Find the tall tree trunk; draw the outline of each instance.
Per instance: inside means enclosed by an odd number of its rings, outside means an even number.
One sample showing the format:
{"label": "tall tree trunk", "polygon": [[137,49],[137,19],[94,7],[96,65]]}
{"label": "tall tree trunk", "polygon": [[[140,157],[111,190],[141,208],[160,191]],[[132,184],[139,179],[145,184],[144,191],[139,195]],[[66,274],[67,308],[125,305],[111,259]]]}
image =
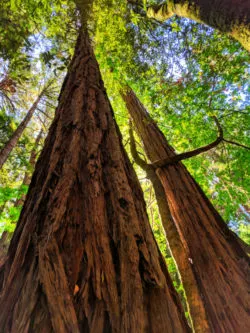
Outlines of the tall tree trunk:
{"label": "tall tree trunk", "polygon": [[14,132],[9,140],[4,146],[0,152],[0,170],[14,148],[17,144],[19,139],[26,128],[34,113],[39,102],[43,96],[45,89],[44,89],[37,98],[36,100],[31,107],[25,117]]}
{"label": "tall tree trunk", "polygon": [[145,205],[139,183],[122,145],[120,135],[101,78],[98,66],[92,51],[87,33],[80,33],[77,43],[75,53],[63,85],[56,114],[35,170],[21,215],[8,252],[9,257],[4,269],[3,288],[0,301],[0,332],[75,332],[123,332],[137,333],[142,332],[189,332],[176,292],[173,287],[163,259],[154,240],[145,210]]}
{"label": "tall tree trunk", "polygon": [[250,51],[250,2],[247,0],[237,0],[239,1],[231,0],[168,0],[162,4],[149,7],[147,12],[148,16],[156,19],[160,21],[164,21],[175,15],[191,19],[200,23],[204,23],[223,32],[228,33],[241,43],[244,48]]}
{"label": "tall tree trunk", "polygon": [[[193,271],[193,266],[189,259],[188,254],[183,245],[176,226],[172,217],[163,186],[153,167],[141,159],[137,152],[134,138],[132,128],[130,128],[130,138],[131,154],[135,161],[146,173],[147,178],[150,180],[153,186],[156,200],[162,224],[166,234],[166,239],[172,255],[177,265],[181,278],[182,283],[184,287],[188,305],[188,309],[190,314],[194,331],[198,333],[202,333],[211,332],[202,296],[198,287],[195,275]],[[123,95],[125,102],[129,99],[127,95]],[[128,111],[132,114],[131,110]],[[132,97],[136,98],[135,95]]]}
{"label": "tall tree trunk", "polygon": [[[249,286],[249,259],[234,234],[229,230],[221,217],[215,209],[182,163],[178,163],[157,169],[157,173],[164,189],[171,213],[182,243],[182,248],[186,253],[180,258],[175,261],[188,260],[190,264],[186,263],[188,271],[193,269],[186,281],[195,281],[186,286],[186,293],[188,298],[192,293],[188,288],[193,288],[193,295],[201,309],[205,308],[211,332],[250,332],[249,311],[249,298],[248,294]],[[143,142],[146,153],[151,162],[171,157],[175,155],[173,148],[169,145],[162,133],[150,117],[148,113],[132,91],[128,91],[123,96],[130,114],[133,119],[136,129]],[[190,310],[193,302],[188,299]]]}

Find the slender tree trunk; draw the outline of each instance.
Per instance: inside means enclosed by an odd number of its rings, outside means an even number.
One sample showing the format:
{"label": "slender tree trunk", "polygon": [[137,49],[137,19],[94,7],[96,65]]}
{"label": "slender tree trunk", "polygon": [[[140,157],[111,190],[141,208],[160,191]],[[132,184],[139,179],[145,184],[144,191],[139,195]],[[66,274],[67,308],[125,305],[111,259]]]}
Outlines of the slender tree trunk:
{"label": "slender tree trunk", "polygon": [[120,135],[101,78],[98,66],[92,51],[87,33],[80,33],[77,43],[75,53],[61,91],[58,108],[43,150],[39,158],[22,212],[8,252],[9,257],[4,268],[3,288],[0,301],[0,332],[59,332],[90,332],[95,333],[104,332],[135,333],[146,332],[185,332],[189,331],[180,303],[152,234],[145,210],[145,205],[139,183],[122,145]]}
{"label": "slender tree trunk", "polygon": [[[185,264],[188,271],[183,273],[181,266],[179,266],[184,281],[189,281],[190,285],[185,287],[190,309],[194,301],[189,299],[192,294],[199,308],[205,309],[211,331],[230,333],[250,331],[249,314],[249,259],[235,236],[227,227],[223,220],[181,162],[157,169],[157,173],[164,189],[171,213],[179,235],[185,254],[178,259],[176,255],[176,261],[189,260]],[[175,155],[173,148],[169,145],[162,133],[132,91],[123,95],[125,101],[130,114],[133,119],[136,129],[143,142],[146,153],[151,162],[167,158]],[[197,319],[193,317],[194,325]],[[185,278],[185,274],[189,274],[189,277]],[[203,327],[208,327],[206,322]],[[188,288],[193,288],[191,292]]]}
{"label": "slender tree trunk", "polygon": [[231,0],[169,0],[160,5],[149,7],[147,12],[148,16],[156,19],[160,21],[164,21],[175,15],[191,19],[200,23],[204,23],[223,32],[228,33],[241,43],[244,48],[250,51],[250,4],[249,0],[237,0],[239,1]]}
{"label": "slender tree trunk", "polygon": [[38,97],[29,110],[25,117],[14,132],[9,140],[4,146],[0,152],[0,170],[14,148],[17,144],[19,139],[26,128],[34,113],[39,102],[43,96],[44,92],[43,90],[42,92]]}
{"label": "slender tree trunk", "polygon": [[[35,142],[30,155],[29,161],[29,165],[32,169],[32,171],[28,170],[25,172],[24,177],[22,184],[23,185],[29,186],[31,181],[32,174],[35,167],[36,159],[37,157],[38,147],[43,135],[43,130],[41,129],[37,137],[36,138]],[[22,198],[17,199],[14,205],[17,207],[23,205],[25,200],[26,195],[24,194],[20,197]]]}

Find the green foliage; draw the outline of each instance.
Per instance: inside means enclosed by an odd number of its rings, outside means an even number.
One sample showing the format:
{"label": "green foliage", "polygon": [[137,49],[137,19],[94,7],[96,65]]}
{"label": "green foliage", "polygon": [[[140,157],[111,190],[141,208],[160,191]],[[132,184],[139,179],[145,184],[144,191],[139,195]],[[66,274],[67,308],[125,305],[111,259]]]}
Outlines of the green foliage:
{"label": "green foliage", "polygon": [[6,187],[2,187],[0,190],[0,207],[4,205],[7,202],[14,199],[14,200],[19,199],[22,195],[27,193],[28,186],[23,185],[17,188]]}
{"label": "green foliage", "polygon": [[[239,44],[226,36],[212,29],[184,19],[173,18],[164,25],[149,22],[139,14],[129,11],[124,1],[120,1],[118,6],[110,0],[107,7],[104,1],[97,1],[95,11],[97,17],[95,29],[96,54],[98,58],[107,89],[116,113],[116,117],[126,142],[127,115],[123,104],[119,96],[119,92],[122,86],[127,83],[134,89],[139,97],[147,107],[151,115],[158,124],[168,140],[178,152],[188,151],[207,144],[216,138],[218,132],[211,116],[216,115],[222,125],[226,139],[235,141],[249,146],[249,107],[247,103],[249,74],[248,57],[247,52],[239,47]],[[184,162],[189,170],[215,205],[226,221],[237,220],[239,224],[245,214],[239,211],[240,204],[246,203],[249,196],[249,185],[248,181],[249,167],[249,152],[243,148],[222,143],[215,149]],[[118,14],[119,20],[115,19]]]}
{"label": "green foliage", "polygon": [[245,243],[250,244],[250,224],[246,225],[242,223],[241,225],[240,223],[239,230],[239,235],[240,237]]}
{"label": "green foliage", "polygon": [[28,186],[23,185],[19,187],[4,187],[0,188],[0,234],[4,231],[13,232],[15,229],[16,223],[18,220],[20,213],[22,207],[20,206],[12,205],[20,198],[27,193],[28,187]]}
{"label": "green foliage", "polygon": [[14,232],[16,226],[16,222],[17,222],[21,211],[21,207],[20,206],[18,207],[10,207],[8,211],[9,212],[3,213],[0,216],[0,233],[2,233],[4,231],[6,231],[10,233]]}

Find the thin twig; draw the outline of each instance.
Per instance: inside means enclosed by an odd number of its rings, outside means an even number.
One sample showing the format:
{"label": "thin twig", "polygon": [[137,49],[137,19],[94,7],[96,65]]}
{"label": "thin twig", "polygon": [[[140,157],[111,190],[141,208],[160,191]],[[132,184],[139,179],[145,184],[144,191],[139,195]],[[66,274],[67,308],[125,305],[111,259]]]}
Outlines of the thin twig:
{"label": "thin twig", "polygon": [[157,168],[166,166],[170,164],[175,164],[182,160],[192,157],[196,156],[213,148],[223,141],[223,130],[217,118],[218,117],[213,116],[213,120],[214,119],[218,129],[218,136],[216,140],[209,144],[191,151],[186,152],[166,158],[167,159],[160,160],[153,163],[152,162],[152,167]]}
{"label": "thin twig", "polygon": [[228,140],[223,138],[223,141],[227,143],[241,147],[245,149],[250,150],[250,147],[247,146],[234,141]]}

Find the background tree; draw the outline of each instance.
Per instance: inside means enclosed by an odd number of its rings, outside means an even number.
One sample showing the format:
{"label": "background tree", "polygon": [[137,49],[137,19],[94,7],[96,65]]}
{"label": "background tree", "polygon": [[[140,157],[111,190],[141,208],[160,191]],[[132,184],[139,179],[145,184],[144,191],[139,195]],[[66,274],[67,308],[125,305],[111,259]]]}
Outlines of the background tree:
{"label": "background tree", "polygon": [[[220,30],[221,32],[230,34],[232,36],[237,40],[248,50],[250,49],[250,6],[248,1],[242,0],[237,2],[230,0],[213,1],[201,0],[192,1],[184,0],[181,1],[169,0],[159,4],[150,5],[147,9],[147,13],[148,17],[154,18],[160,21],[165,21],[175,15],[197,21],[199,23],[204,23],[212,27]],[[133,4],[138,4],[137,1],[130,0],[129,2]]]}
{"label": "background tree", "polygon": [[[148,158],[153,164],[165,191],[171,214],[179,234],[180,238],[183,245],[183,251],[187,253],[181,257],[175,257],[176,262],[180,264],[181,273],[194,324],[195,330],[216,330],[219,326],[222,331],[247,330],[247,316],[248,302],[244,291],[249,283],[247,276],[249,276],[249,260],[247,254],[242,250],[241,245],[229,230],[224,222],[208,200],[198,185],[188,173],[180,161],[202,151],[202,148],[190,153],[176,155],[172,147],[168,145],[163,135],[152,121],[146,110],[137,98],[133,91],[129,90],[122,93],[130,114],[135,124],[136,129],[143,142]],[[240,288],[244,285],[240,299],[240,303],[238,304]],[[237,319],[234,309],[238,308],[238,313],[242,312]],[[182,260],[186,260],[185,270],[183,271]],[[207,317],[200,317],[199,312],[206,313]],[[186,267],[192,270],[192,274],[186,271]],[[212,143],[205,148],[212,149]],[[223,139],[223,131],[218,138]],[[199,303],[199,310],[195,309]],[[237,286],[238,280],[242,280]],[[229,285],[228,291],[225,286]],[[194,279],[192,283],[190,278]]]}
{"label": "background tree", "polygon": [[16,145],[23,132],[26,128],[41,100],[45,95],[46,97],[46,93],[48,90],[51,83],[44,87],[35,101],[28,111],[25,117],[14,132],[9,140],[5,144],[1,150],[0,153],[0,169],[6,161],[9,155],[13,149]]}

